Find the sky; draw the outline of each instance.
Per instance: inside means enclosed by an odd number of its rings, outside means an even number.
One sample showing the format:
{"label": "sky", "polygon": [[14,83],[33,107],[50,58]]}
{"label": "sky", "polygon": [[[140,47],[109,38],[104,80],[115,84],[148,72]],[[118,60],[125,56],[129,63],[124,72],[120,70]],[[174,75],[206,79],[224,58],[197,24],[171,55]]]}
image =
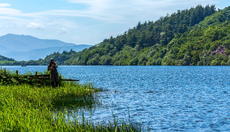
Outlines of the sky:
{"label": "sky", "polygon": [[94,45],[100,43],[106,38],[110,38],[110,36],[116,37],[117,35],[122,34],[130,28],[136,26],[139,21],[143,23],[145,21],[156,21],[161,17],[179,10],[189,9],[198,5],[210,5],[214,4],[218,8],[223,9],[228,6],[230,6],[230,0],[0,0],[0,37],[7,34],[30,35],[42,39],[57,39],[69,43]]}

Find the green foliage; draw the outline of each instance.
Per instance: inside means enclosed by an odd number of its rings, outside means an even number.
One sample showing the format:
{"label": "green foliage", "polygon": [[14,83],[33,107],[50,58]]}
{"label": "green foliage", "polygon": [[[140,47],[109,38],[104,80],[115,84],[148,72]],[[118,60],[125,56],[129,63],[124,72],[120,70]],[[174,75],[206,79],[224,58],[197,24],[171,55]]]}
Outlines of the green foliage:
{"label": "green foliage", "polygon": [[0,61],[16,61],[14,59],[5,57],[0,55]]}
{"label": "green foliage", "polygon": [[12,64],[16,61],[0,61],[0,64]]}
{"label": "green foliage", "polygon": [[214,66],[218,64],[218,61],[216,60],[211,60],[213,61],[209,64],[212,66]]}
{"label": "green foliage", "polygon": [[16,61],[14,59],[5,57],[0,55],[0,65],[3,65],[8,64],[9,65],[14,63]]}

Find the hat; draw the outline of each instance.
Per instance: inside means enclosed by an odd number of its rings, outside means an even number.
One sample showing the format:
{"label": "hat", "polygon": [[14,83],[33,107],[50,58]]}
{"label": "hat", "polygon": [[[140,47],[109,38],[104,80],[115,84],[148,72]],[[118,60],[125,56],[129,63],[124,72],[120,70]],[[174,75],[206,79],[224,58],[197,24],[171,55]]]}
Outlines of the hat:
{"label": "hat", "polygon": [[53,57],[52,59],[51,57],[50,61],[54,61]]}

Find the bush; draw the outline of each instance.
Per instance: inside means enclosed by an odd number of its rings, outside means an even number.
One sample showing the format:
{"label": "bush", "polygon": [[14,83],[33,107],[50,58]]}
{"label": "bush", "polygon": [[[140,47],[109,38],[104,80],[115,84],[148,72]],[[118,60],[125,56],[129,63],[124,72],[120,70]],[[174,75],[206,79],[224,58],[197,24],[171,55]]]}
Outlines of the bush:
{"label": "bush", "polygon": [[209,64],[212,66],[216,66],[218,62],[215,60],[214,60]]}
{"label": "bush", "polygon": [[203,62],[202,61],[198,61],[197,66],[203,66]]}

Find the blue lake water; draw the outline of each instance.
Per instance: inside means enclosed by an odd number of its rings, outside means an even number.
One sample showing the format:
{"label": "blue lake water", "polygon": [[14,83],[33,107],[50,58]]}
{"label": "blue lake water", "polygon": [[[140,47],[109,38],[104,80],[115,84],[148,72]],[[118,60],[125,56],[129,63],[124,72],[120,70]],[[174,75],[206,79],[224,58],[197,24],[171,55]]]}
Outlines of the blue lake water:
{"label": "blue lake water", "polygon": [[[95,84],[93,86],[109,90],[100,93],[99,97],[103,107],[99,107],[90,114],[89,112],[87,117],[95,121],[106,121],[113,120],[112,113],[120,119],[128,120],[130,115],[132,120],[140,123],[144,126],[149,127],[151,131],[230,131],[230,67],[222,67],[218,66],[214,67],[207,67],[177,66],[173,67],[167,66],[59,66],[58,71],[67,78],[72,78],[79,79],[81,84],[89,82]],[[29,71],[33,72],[38,71],[44,71],[47,66],[30,66],[26,67],[6,66],[7,69],[12,70],[19,70],[19,75]],[[116,89],[117,93],[113,93]]]}

